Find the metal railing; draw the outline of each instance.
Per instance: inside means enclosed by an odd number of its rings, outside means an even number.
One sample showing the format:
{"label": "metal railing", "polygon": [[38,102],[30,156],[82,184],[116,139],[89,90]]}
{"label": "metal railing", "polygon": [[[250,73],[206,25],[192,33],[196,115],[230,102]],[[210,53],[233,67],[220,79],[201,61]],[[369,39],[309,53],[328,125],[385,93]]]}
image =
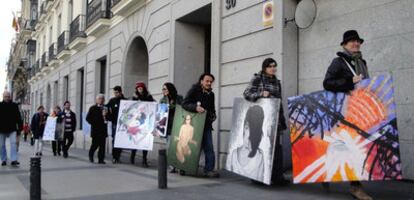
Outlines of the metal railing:
{"label": "metal railing", "polygon": [[50,45],[48,53],[49,53],[49,62],[54,59],[56,58],[57,53],[57,49],[55,43],[52,43],[52,45]]}
{"label": "metal railing", "polygon": [[112,17],[110,7],[111,1],[107,1],[106,3],[107,4],[103,6],[103,1],[101,0],[93,0],[87,4],[87,10],[86,23],[87,27],[89,27],[97,21],[102,18],[110,19]]}
{"label": "metal railing", "polygon": [[26,20],[23,28],[26,30],[34,31],[35,30],[35,26],[37,22],[36,20]]}
{"label": "metal railing", "polygon": [[44,52],[42,56],[41,57],[41,68],[45,67],[46,65],[47,67],[48,61],[48,52]]}
{"label": "metal railing", "polygon": [[26,42],[27,47],[26,52],[27,50],[27,53],[31,54],[35,54],[36,50],[36,40],[30,39]]}
{"label": "metal railing", "polygon": [[75,38],[80,37],[86,37],[85,29],[86,25],[86,19],[85,15],[79,15],[71,22],[70,27],[69,42],[71,43]]}
{"label": "metal railing", "polygon": [[120,0],[110,0],[110,7],[112,8],[113,7],[120,2],[122,1]]}
{"label": "metal railing", "polygon": [[47,1],[43,1],[41,4],[40,9],[40,15],[46,14],[46,9]]}
{"label": "metal railing", "polygon": [[67,45],[69,44],[69,32],[67,31],[63,31],[59,37],[58,36],[58,41],[57,50],[58,54],[64,50],[67,49]]}
{"label": "metal railing", "polygon": [[32,67],[33,69],[34,74],[38,73],[40,71],[39,66],[39,62],[41,61],[37,60],[33,65]]}

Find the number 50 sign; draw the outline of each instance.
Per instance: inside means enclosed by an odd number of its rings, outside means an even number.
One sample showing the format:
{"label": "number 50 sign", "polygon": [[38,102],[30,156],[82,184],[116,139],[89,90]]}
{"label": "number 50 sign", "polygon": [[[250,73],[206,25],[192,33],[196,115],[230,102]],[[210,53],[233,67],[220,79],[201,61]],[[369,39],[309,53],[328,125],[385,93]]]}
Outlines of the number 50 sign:
{"label": "number 50 sign", "polygon": [[234,8],[235,8],[237,1],[238,0],[226,0],[226,9],[228,10]]}

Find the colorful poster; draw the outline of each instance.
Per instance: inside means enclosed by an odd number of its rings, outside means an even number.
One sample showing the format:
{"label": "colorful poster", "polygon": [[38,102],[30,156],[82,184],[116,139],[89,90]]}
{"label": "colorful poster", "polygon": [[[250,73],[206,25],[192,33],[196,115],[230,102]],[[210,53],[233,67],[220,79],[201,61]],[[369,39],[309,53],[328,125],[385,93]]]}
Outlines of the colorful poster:
{"label": "colorful poster", "polygon": [[51,117],[49,116],[46,121],[45,130],[44,128],[43,136],[43,140],[46,141],[53,141],[55,140],[55,136],[56,126],[57,117]]}
{"label": "colorful poster", "polygon": [[153,135],[155,124],[155,119],[157,103],[153,102],[132,101],[128,100],[122,100],[120,104],[120,108],[118,118],[118,125],[117,123],[115,142],[114,146],[120,148],[130,149],[147,150],[152,150],[154,137]]}
{"label": "colorful poster", "polygon": [[276,138],[280,103],[280,99],[262,99],[253,103],[237,97],[234,101],[232,122],[232,126],[230,136],[228,153],[226,165],[226,169],[235,173],[269,185],[271,184],[271,179]]}
{"label": "colorful poster", "polygon": [[388,180],[402,179],[396,112],[396,106],[394,99],[393,81],[390,75],[382,75],[364,80],[356,86],[354,90],[349,94],[322,91],[296,97],[288,98],[291,136],[294,183],[359,181]]}
{"label": "colorful poster", "polygon": [[189,112],[184,110],[181,106],[177,105],[175,114],[168,152],[168,163],[173,166],[179,169],[184,171],[188,174],[197,174],[200,155],[201,144],[204,131],[204,127],[206,118],[206,113],[195,113]]}
{"label": "colorful poster", "polygon": [[167,133],[168,122],[169,110],[169,105],[167,104],[158,104],[157,106],[155,128],[155,135],[161,137],[166,137]]}

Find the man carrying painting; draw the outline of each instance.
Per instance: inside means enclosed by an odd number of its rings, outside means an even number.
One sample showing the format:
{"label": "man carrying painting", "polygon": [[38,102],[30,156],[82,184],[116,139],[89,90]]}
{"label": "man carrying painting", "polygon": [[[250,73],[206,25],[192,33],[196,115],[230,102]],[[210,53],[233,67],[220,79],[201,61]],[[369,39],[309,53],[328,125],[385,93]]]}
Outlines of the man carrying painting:
{"label": "man carrying painting", "polygon": [[212,123],[216,120],[215,100],[214,93],[212,90],[212,85],[215,79],[213,75],[208,73],[204,73],[199,77],[199,82],[194,85],[188,92],[182,104],[183,108],[188,111],[200,113],[207,112],[207,115],[204,130],[201,149],[204,151],[205,157],[205,161],[204,176],[211,178],[215,178],[219,177],[219,173],[214,170],[215,164],[215,156],[213,144],[212,133],[213,128]]}
{"label": "man carrying painting", "polygon": [[[341,92],[348,93],[354,89],[355,84],[359,83],[360,81],[369,77],[366,61],[362,57],[360,50],[361,45],[364,41],[358,34],[356,30],[347,30],[343,35],[343,40],[340,45],[343,47],[343,51],[336,53],[338,57],[334,58],[326,73],[325,78],[323,82],[324,89],[329,91],[336,92]],[[363,191],[362,184],[358,181],[352,181],[350,191],[351,195],[357,199],[364,200],[371,200],[372,198],[367,194]],[[328,183],[324,183],[324,188],[329,188]]]}
{"label": "man carrying painting", "polygon": [[107,105],[109,109],[108,118],[112,123],[112,148],[113,164],[116,164],[120,162],[120,158],[122,151],[122,149],[114,147],[115,138],[116,134],[116,130],[118,119],[119,109],[121,100],[126,100],[122,92],[122,90],[121,86],[114,86],[113,91],[114,97],[110,99]]}

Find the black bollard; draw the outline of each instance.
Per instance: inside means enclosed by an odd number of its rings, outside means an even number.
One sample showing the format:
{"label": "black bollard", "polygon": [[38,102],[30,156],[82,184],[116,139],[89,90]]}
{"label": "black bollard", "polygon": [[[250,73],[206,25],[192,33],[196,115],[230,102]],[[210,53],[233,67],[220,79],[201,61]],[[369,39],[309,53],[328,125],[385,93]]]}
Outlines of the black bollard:
{"label": "black bollard", "polygon": [[159,189],[166,189],[167,187],[167,164],[166,149],[161,149],[159,150],[158,163],[158,185]]}
{"label": "black bollard", "polygon": [[30,164],[30,200],[41,200],[41,161],[40,157],[31,157]]}

